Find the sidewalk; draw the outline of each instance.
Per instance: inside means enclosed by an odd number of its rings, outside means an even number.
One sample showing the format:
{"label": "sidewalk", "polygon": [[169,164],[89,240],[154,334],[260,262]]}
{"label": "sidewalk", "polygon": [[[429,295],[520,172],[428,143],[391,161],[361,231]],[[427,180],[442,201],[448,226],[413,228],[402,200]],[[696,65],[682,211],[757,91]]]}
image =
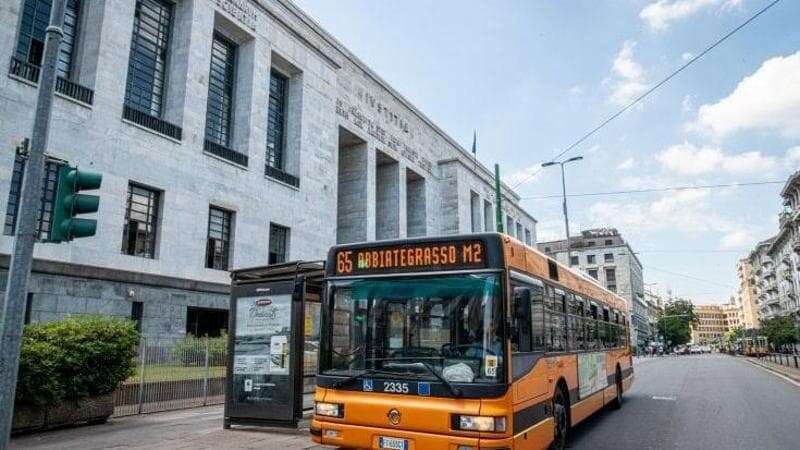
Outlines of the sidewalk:
{"label": "sidewalk", "polygon": [[133,416],[110,420],[107,424],[66,429],[21,436],[12,439],[10,448],[15,450],[24,449],[49,450],[66,449],[192,449],[249,449],[278,450],[333,449],[330,447],[318,446],[311,441],[307,431],[266,431],[257,427],[237,427],[227,430],[222,429],[223,406],[219,406]]}
{"label": "sidewalk", "polygon": [[778,373],[800,384],[800,370],[790,367],[752,357],[747,357],[747,360],[754,364],[765,368]]}

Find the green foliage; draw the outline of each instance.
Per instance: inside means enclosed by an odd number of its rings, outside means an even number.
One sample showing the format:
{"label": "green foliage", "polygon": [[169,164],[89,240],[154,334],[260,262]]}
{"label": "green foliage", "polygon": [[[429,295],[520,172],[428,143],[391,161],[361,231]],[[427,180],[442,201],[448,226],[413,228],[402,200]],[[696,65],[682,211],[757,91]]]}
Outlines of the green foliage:
{"label": "green foliage", "polygon": [[779,348],[785,345],[798,342],[798,327],[796,322],[792,316],[783,316],[761,321],[761,334],[767,337],[770,344],[775,348]]}
{"label": "green foliage", "polygon": [[725,342],[729,344],[734,344],[740,339],[744,337],[745,331],[742,326],[738,326],[728,331],[725,335]]}
{"label": "green foliage", "polygon": [[132,321],[95,316],[79,316],[53,322],[26,326],[23,334],[16,402],[40,405],[52,404],[64,400],[75,400],[112,393],[121,381],[125,380],[133,372],[135,349],[139,336]]}
{"label": "green foliage", "polygon": [[665,342],[669,341],[669,346],[672,347],[687,344],[691,339],[691,325],[696,319],[691,301],[682,299],[677,299],[665,304],[662,315],[658,319],[657,326],[660,334],[664,336]]}
{"label": "green foliage", "polygon": [[188,334],[178,341],[173,351],[175,359],[179,361],[185,366],[204,366],[205,362],[206,341],[208,342],[209,362],[209,366],[220,366],[225,365],[225,357],[227,349],[227,335],[224,331],[219,337],[196,337],[192,334]]}

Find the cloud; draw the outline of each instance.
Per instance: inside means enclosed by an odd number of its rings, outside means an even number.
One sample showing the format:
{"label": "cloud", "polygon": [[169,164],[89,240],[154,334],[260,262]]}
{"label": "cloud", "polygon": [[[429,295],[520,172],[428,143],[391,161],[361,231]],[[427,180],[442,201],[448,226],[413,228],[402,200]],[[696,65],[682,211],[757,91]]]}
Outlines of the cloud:
{"label": "cloud", "polygon": [[634,58],[634,51],[637,42],[628,40],[624,42],[612,65],[613,78],[608,82],[612,83],[612,92],[610,97],[610,101],[617,106],[623,106],[629,103],[648,89],[643,68]]}
{"label": "cloud", "polygon": [[581,95],[584,91],[583,87],[580,85],[573,85],[569,90],[569,94],[575,96]]}
{"label": "cloud", "polygon": [[743,230],[735,230],[727,233],[723,235],[719,242],[719,248],[723,250],[733,250],[746,249],[755,243],[756,239],[748,232]]}
{"label": "cloud", "polygon": [[618,164],[617,169],[620,170],[628,170],[634,167],[634,162],[635,162],[634,158],[631,157],[627,159]]}
{"label": "cloud", "polygon": [[694,55],[692,53],[688,52],[684,52],[681,56],[682,61],[686,62],[693,58]]}
{"label": "cloud", "polygon": [[800,137],[800,50],[792,55],[774,57],[764,62],[756,72],[742,79],[731,94],[715,103],[702,105],[699,109],[696,122],[690,125],[690,129],[697,129],[719,138],[741,130],[760,129],[777,131],[788,137]]}
{"label": "cloud", "polygon": [[800,166],[800,146],[796,146],[788,149],[784,159],[786,164],[790,170],[797,170]]}
{"label": "cloud", "polygon": [[680,175],[698,175],[712,173],[725,173],[733,175],[760,173],[771,170],[777,165],[777,158],[763,154],[759,151],[750,151],[733,154],[726,153],[718,147],[706,146],[698,147],[688,141],[681,144],[676,144],[657,154],[655,158],[665,169]]}
{"label": "cloud", "polygon": [[685,95],[682,101],[682,111],[685,113],[691,112],[694,108],[694,96],[690,94],[686,94],[688,95]]}
{"label": "cloud", "polygon": [[506,184],[510,186],[515,186],[519,183],[534,181],[541,176],[541,163],[536,163],[520,170],[513,172],[506,176],[501,177]]}
{"label": "cloud", "polygon": [[673,236],[681,235],[695,237],[710,233],[719,237],[718,245],[720,249],[729,250],[747,248],[755,241],[749,232],[744,231],[744,226],[736,221],[720,215],[716,202],[712,201],[711,191],[674,191],[665,193],[653,200],[601,201],[590,206],[588,216],[592,219],[591,227],[612,227],[620,229],[624,234],[639,239],[644,239],[648,236],[663,237],[665,232]]}
{"label": "cloud", "polygon": [[646,6],[640,11],[639,16],[646,24],[650,30],[656,32],[665,31],[670,25],[673,22],[693,15],[704,9],[717,6],[721,6],[724,8],[731,8],[740,6],[743,0],[659,0]]}

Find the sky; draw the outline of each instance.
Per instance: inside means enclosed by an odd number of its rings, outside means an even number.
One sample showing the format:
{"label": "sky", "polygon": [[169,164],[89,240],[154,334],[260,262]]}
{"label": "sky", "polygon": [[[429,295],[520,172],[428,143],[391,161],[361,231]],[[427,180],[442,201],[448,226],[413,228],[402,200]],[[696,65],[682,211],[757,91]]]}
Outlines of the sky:
{"label": "sky", "polygon": [[[521,205],[538,220],[538,241],[564,238],[560,198],[535,198],[561,192],[558,167],[539,170],[540,166],[639,95],[772,1],[768,0],[521,0],[517,1],[451,0],[294,0],[307,13],[468,150],[472,145],[473,130],[477,130],[478,158],[489,167],[499,162],[504,181],[513,186],[524,199]],[[800,14],[800,0],[783,0],[565,156],[583,156],[585,160],[567,165],[567,192],[573,194],[684,186],[785,180],[800,167]],[[758,242],[777,233],[781,183],[722,188],[568,198],[571,232],[594,227],[616,227],[641,259],[648,289],[692,299],[696,303],[725,303],[736,290],[736,262]]]}

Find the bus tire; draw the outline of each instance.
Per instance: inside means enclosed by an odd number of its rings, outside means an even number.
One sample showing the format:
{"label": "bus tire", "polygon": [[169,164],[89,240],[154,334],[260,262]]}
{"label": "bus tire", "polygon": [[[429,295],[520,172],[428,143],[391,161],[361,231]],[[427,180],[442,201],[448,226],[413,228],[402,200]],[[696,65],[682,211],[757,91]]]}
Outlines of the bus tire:
{"label": "bus tire", "polygon": [[622,407],[623,399],[623,383],[620,366],[617,366],[616,371],[615,379],[616,391],[616,395],[615,399],[611,403],[611,409],[617,410]]}
{"label": "bus tire", "polygon": [[567,437],[569,428],[569,422],[568,418],[569,408],[568,398],[562,385],[560,383],[553,397],[554,438],[550,446],[550,450],[562,450],[566,448]]}

